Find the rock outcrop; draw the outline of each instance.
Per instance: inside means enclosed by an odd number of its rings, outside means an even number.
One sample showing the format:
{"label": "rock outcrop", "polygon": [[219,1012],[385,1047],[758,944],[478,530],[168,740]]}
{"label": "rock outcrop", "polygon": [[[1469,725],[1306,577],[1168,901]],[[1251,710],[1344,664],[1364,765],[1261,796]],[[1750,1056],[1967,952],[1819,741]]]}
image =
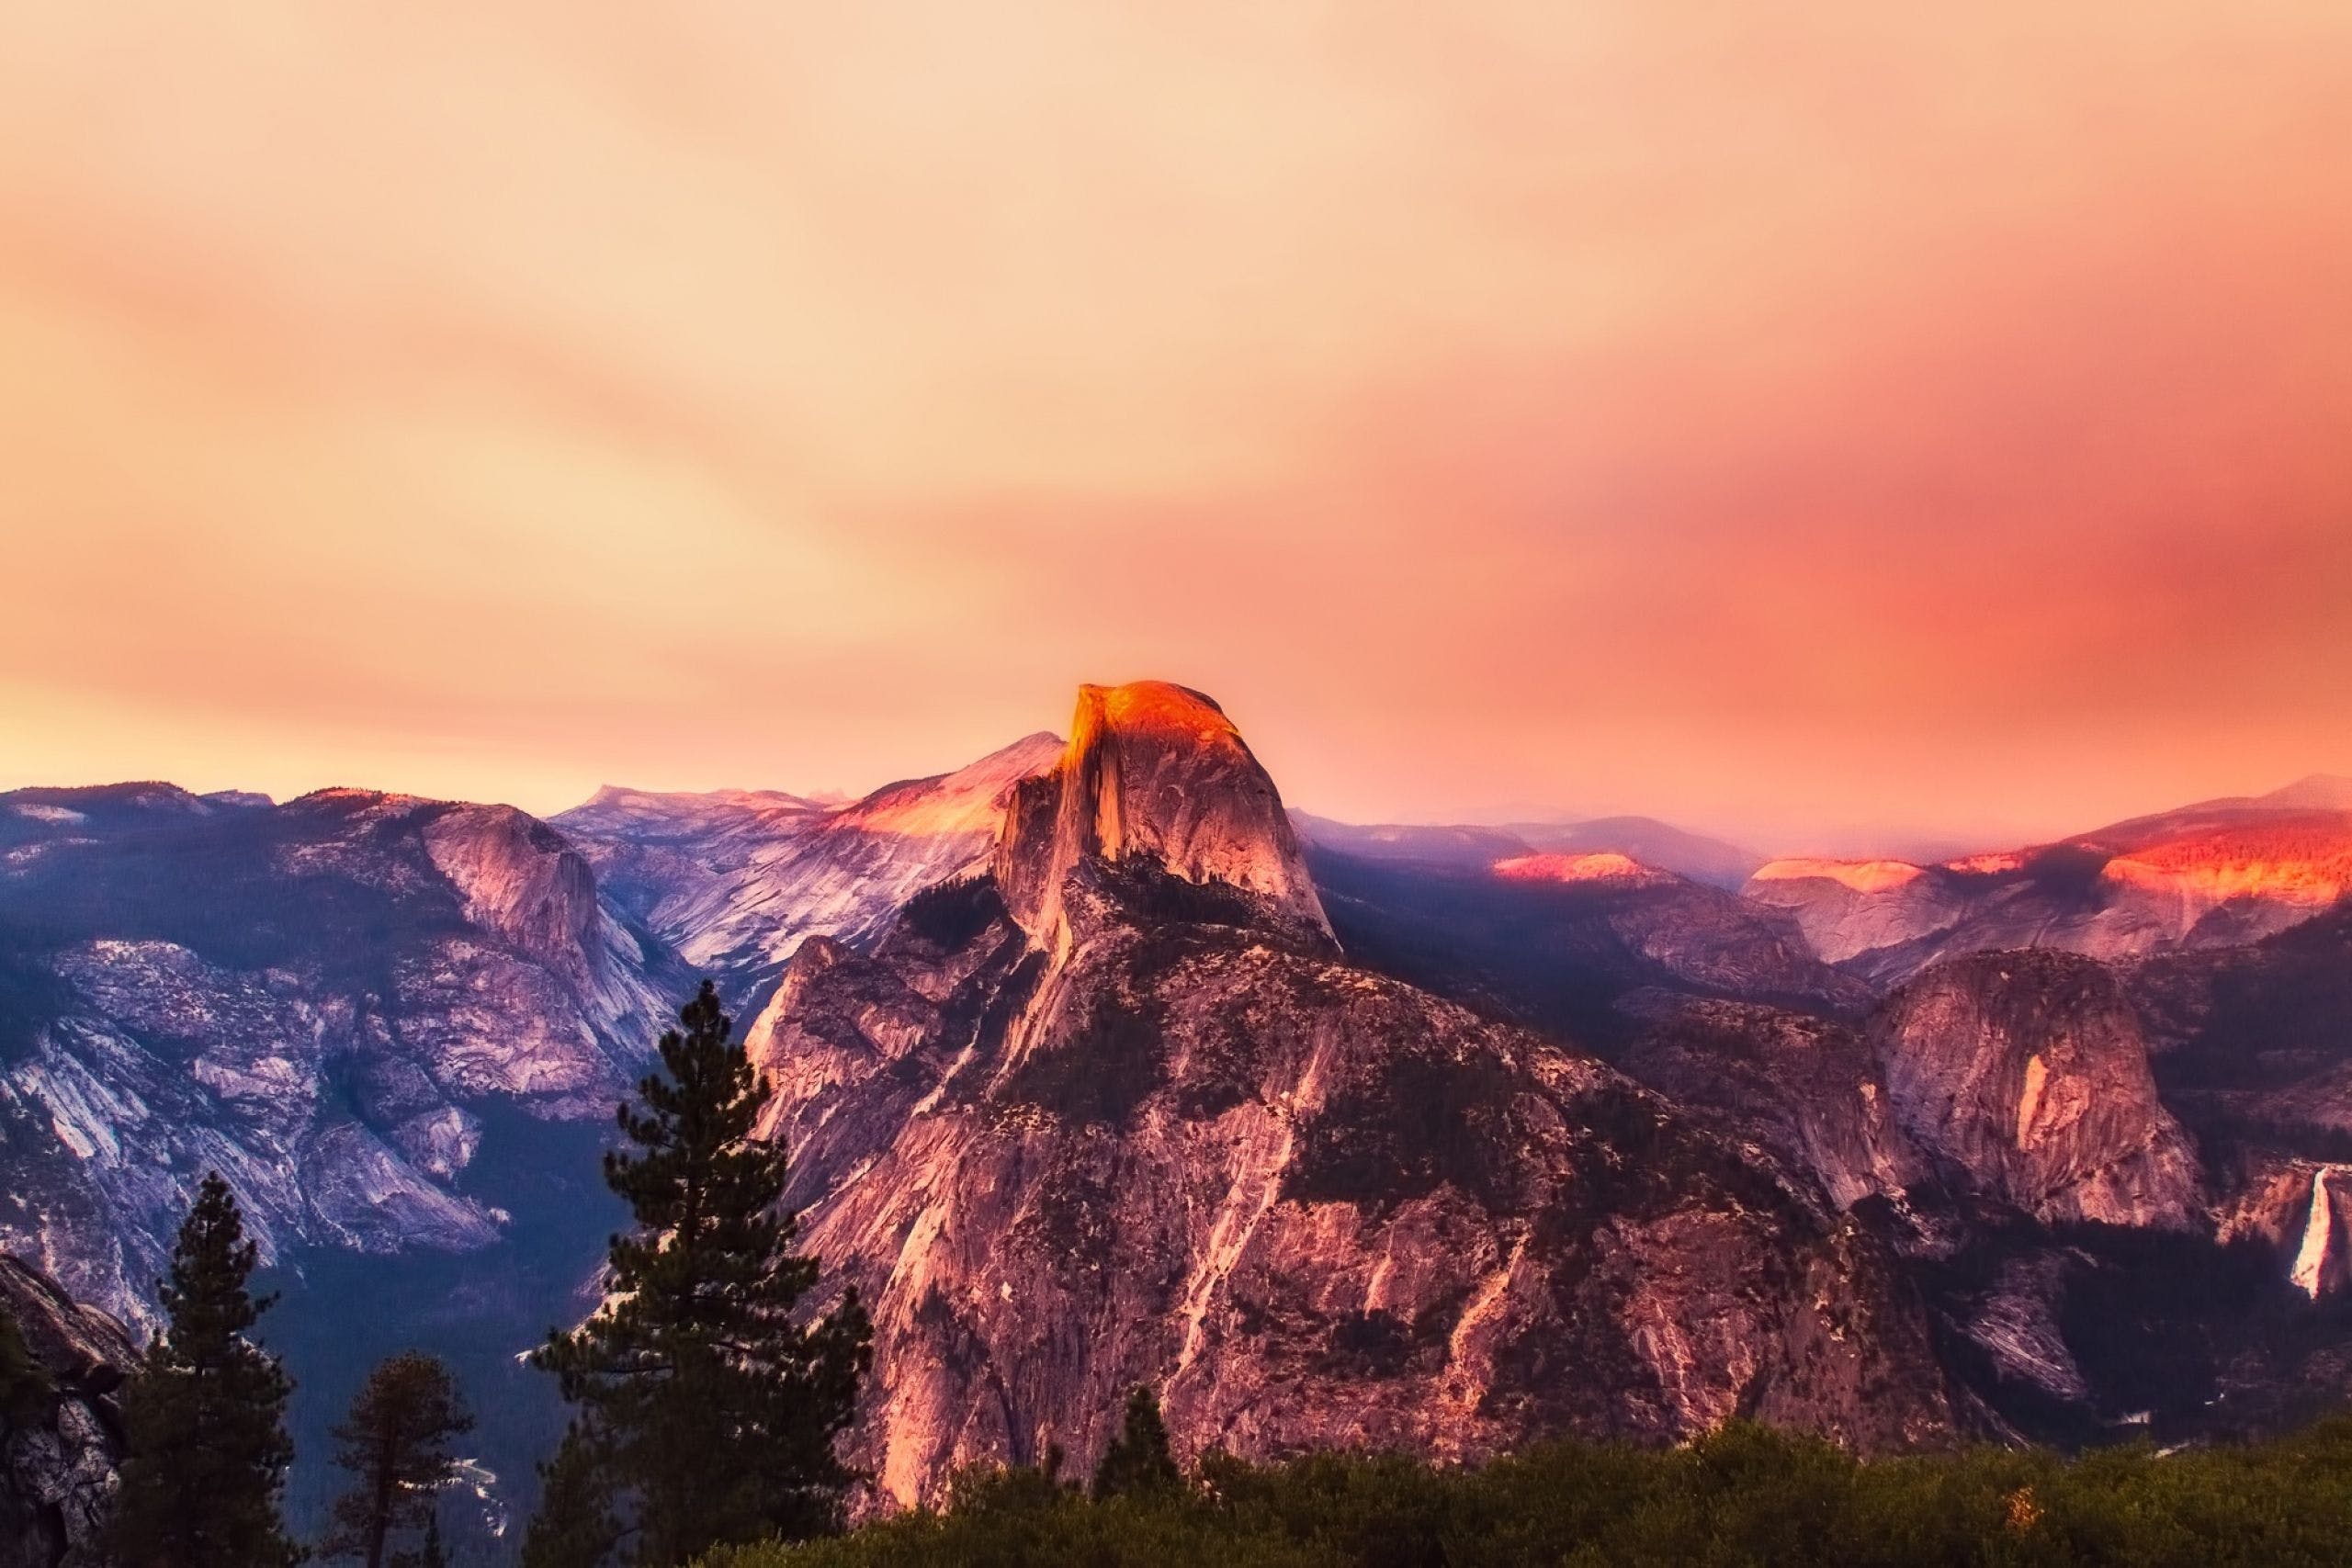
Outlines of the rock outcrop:
{"label": "rock outcrop", "polygon": [[1361,856],[1317,845],[1308,862],[1341,944],[1357,963],[1612,1055],[1634,1031],[1615,1003],[1645,991],[1779,1003],[1826,1013],[1861,1013],[1873,1000],[1868,985],[1816,959],[1792,917],[1731,893],[1611,854],[1515,856],[1491,866]]}
{"label": "rock outcrop", "polygon": [[1365,860],[1476,871],[1522,856],[1555,854],[1573,857],[1610,853],[1719,889],[1736,892],[1766,859],[1735,844],[1689,832],[1651,818],[1623,817],[1507,826],[1397,824],[1361,825],[1345,823],[1295,810],[1290,815],[1302,839],[1311,846]]}
{"label": "rock outcrop", "polygon": [[1034,1461],[1057,1441],[1082,1464],[1108,1437],[1128,1386],[1156,1384],[1179,1446],[1264,1457],[1350,1443],[1474,1459],[1556,1430],[1668,1440],[1745,1412],[1881,1449],[1948,1439],[1960,1425],[1917,1300],[1882,1246],[1801,1172],[1713,1132],[1594,1059],[1340,960],[1271,784],[1215,705],[1173,687],[1090,689],[1061,765],[1021,791],[989,874],[921,896],[871,953],[820,940],[802,944],[750,1042],[779,1086],[764,1131],[790,1141],[807,1243],[869,1301],[878,1354],[855,1450],[893,1499],[934,1497],[954,1466],[979,1460]]}
{"label": "rock outcrop", "polygon": [[2054,843],[1970,856],[1931,866],[1892,861],[1783,860],[1758,868],[1743,889],[1748,898],[1793,914],[1818,955],[1879,982],[1896,983],[1939,959],[1969,952],[2048,946],[2110,960],[2176,951],[2234,947],[2260,940],[2312,919],[2352,893],[2352,812],[2318,779],[2262,797],[2212,802],[2116,824]]}
{"label": "rock outcrop", "polygon": [[135,1359],[134,1347],[119,1321],[72,1300],[55,1282],[11,1256],[0,1255],[0,1337],[13,1333],[29,1362],[0,1369],[0,1568],[103,1568],[100,1537],[111,1512],[122,1443],[119,1390]]}
{"label": "rock outcrop", "polygon": [[1114,687],[1081,686],[1068,745],[1054,770],[1017,785],[993,860],[991,873],[1014,920],[1043,946],[1064,940],[1064,894],[1070,874],[1084,862],[1143,863],[1155,874],[1247,896],[1261,918],[1295,931],[1329,938],[1331,931],[1276,788],[1216,703],[1198,693],[1165,682],[1143,682]]}
{"label": "rock outcrop", "polygon": [[1940,870],[1888,861],[1849,862],[1786,858],[1767,863],[1753,874],[1743,891],[1752,901],[1792,914],[1816,955],[1827,962],[1842,964],[1881,953],[1908,953],[1962,921],[1972,908],[1967,891],[1956,877]]}
{"label": "rock outcrop", "polygon": [[1905,987],[1873,1021],[1870,1035],[1896,1118],[1917,1145],[1980,1190],[2047,1223],[2083,1221],[2131,1226],[2187,1227],[2199,1208],[2199,1170],[2192,1143],[2158,1096],[2140,1021],[2110,972],[2094,961],[2049,950],[1976,954],[1939,964]]}
{"label": "rock outcrop", "polygon": [[696,969],[718,977],[730,997],[767,985],[802,942],[816,936],[870,947],[907,901],[924,889],[978,870],[993,852],[1012,785],[1054,767],[1065,750],[1058,737],[1037,733],[948,774],[895,784],[852,803],[829,803],[773,792],[726,791],[705,795],[666,795],[609,788],[552,822],[589,855],[605,893]]}
{"label": "rock outcrop", "polygon": [[2283,1273],[2296,1288],[2313,1300],[2340,1295],[2352,1286],[2352,1165],[2291,1159],[2265,1163],[2221,1212],[2220,1236],[2223,1242],[2257,1238],[2274,1252]]}
{"label": "rock outcrop", "polygon": [[1630,1075],[1686,1105],[1710,1109],[1740,1133],[1810,1173],[1841,1211],[1871,1195],[1899,1200],[1933,1175],[1928,1162],[1899,1122],[1876,1060],[1860,1030],[1840,1021],[1754,1004],[1656,998],[1645,1010],[1655,1019],[1620,1062]]}
{"label": "rock outcrop", "polygon": [[216,1168],[236,1187],[266,1260],[309,1244],[375,1252],[476,1249],[498,1238],[502,1217],[462,1189],[488,1116],[508,1108],[537,1119],[606,1118],[686,982],[675,963],[599,897],[589,864],[555,831],[517,811],[349,790],[324,791],[278,807],[202,799],[164,785],[0,796],[0,1243],[35,1258],[79,1297],[139,1324],[196,1181]]}

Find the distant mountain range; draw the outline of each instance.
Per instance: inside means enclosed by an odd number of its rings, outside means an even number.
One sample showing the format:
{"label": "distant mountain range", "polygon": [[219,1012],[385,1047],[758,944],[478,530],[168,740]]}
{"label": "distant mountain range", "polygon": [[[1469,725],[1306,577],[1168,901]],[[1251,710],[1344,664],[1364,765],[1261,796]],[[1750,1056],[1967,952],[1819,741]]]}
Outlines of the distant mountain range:
{"label": "distant mountain range", "polygon": [[776,793],[659,794],[609,787],[550,822],[587,856],[608,896],[692,966],[738,982],[731,995],[757,999],[796,946],[813,934],[865,944],[877,938],[907,900],[925,887],[970,872],[988,859],[998,833],[1002,797],[1013,783],[1050,766],[1063,743],[1054,735],[1033,735],[947,775],[891,784],[856,801],[829,804]]}
{"label": "distant mountain range", "polygon": [[767,1130],[790,1141],[807,1236],[874,1304],[879,1358],[855,1446],[891,1498],[932,1496],[957,1463],[1093,1451],[1134,1382],[1159,1385],[1180,1447],[1265,1455],[1341,1442],[1471,1458],[1559,1429],[1666,1440],[1744,1412],[1879,1449],[1965,1439],[2083,1441],[2144,1422],[2166,1438],[2255,1428],[2352,1389],[2352,781],[2324,779],[1942,863],[1772,861],[1641,818],[1501,828],[1344,825],[1289,810],[1229,717],[1200,693],[1152,682],[1082,690],[1069,739],[1031,735],[961,770],[840,803],[763,791],[672,795],[611,788],[558,818],[344,789],[286,802],[140,784],[0,794],[0,1241],[85,1301],[141,1324],[174,1224],[205,1168],[229,1174],[288,1296],[274,1324],[305,1382],[297,1421],[316,1437],[368,1354],[416,1340],[444,1348],[483,1388],[494,1502],[519,1502],[554,1414],[512,1354],[587,1302],[610,1209],[595,1188],[594,1146],[668,1011],[700,974],[716,976],[779,1090]]}
{"label": "distant mountain range", "polygon": [[1300,834],[1313,844],[1361,858],[1452,867],[1489,867],[1499,862],[1537,854],[1614,853],[1700,883],[1736,890],[1767,858],[1731,843],[1689,832],[1650,818],[1624,816],[1563,823],[1529,823],[1499,827],[1390,825],[1353,826],[1294,811]]}
{"label": "distant mountain range", "polygon": [[1876,979],[1896,979],[1950,953],[2004,947],[2054,946],[2110,959],[2174,949],[2242,945],[2307,920],[2352,892],[2352,781],[2316,775],[2268,795],[2211,801],[2121,822],[2047,844],[1979,853],[1928,866],[1904,862],[1778,861],[1758,869],[1745,888],[1746,896],[1794,913],[1819,955]]}

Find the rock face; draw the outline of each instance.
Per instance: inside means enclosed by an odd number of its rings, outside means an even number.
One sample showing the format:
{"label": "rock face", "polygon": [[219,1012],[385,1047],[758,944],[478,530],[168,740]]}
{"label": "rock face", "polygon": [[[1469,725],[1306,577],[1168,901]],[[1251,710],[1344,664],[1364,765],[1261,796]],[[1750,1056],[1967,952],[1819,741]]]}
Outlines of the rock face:
{"label": "rock face", "polygon": [[119,1392],[135,1359],[135,1349],[119,1322],[74,1301],[50,1279],[14,1258],[0,1254],[0,1315],[15,1325],[32,1359],[32,1376],[0,1408],[0,1568],[103,1568],[98,1540],[110,1515],[123,1442]]}
{"label": "rock face", "polygon": [[1793,915],[1815,953],[1826,962],[1842,964],[1871,955],[1912,952],[1922,942],[1956,927],[1971,909],[1966,891],[1955,874],[1891,861],[1849,862],[1797,859],[1774,861],[1758,869],[1744,888],[1747,898]]}
{"label": "rock face", "polygon": [[1143,862],[1158,874],[1248,895],[1263,919],[1302,932],[1329,936],[1330,930],[1279,794],[1230,721],[1212,700],[1188,689],[1155,681],[1113,687],[1081,686],[1069,741],[1054,771],[1018,785],[991,864],[995,881],[1014,920],[1044,945],[1064,938],[1063,894],[1071,871],[1087,860]]}
{"label": "rock face", "polygon": [[791,1143],[808,1244],[870,1302],[878,1351],[857,1450],[891,1498],[934,1496],[953,1466],[981,1459],[1033,1461],[1056,1440],[1083,1464],[1110,1435],[1128,1386],[1157,1384],[1178,1446],[1266,1456],[1348,1443],[1472,1459],[1555,1430],[1671,1439],[1745,1412],[1881,1448],[1948,1439],[1959,1423],[1918,1303],[1882,1246],[1803,1173],[1709,1130],[1596,1060],[1340,960],[1272,786],[1214,705],[1173,687],[1090,689],[1061,764],[1021,791],[989,874],[921,896],[870,954],[820,939],[800,947],[750,1043],[779,1085],[764,1130]]}
{"label": "rock face", "polygon": [[2352,1166],[2302,1159],[2270,1163],[2253,1176],[2222,1212],[2220,1235],[2224,1242],[2255,1237],[2275,1252],[2290,1282],[2312,1300],[2340,1295],[2352,1285]]}
{"label": "rock face", "polygon": [[2201,1138],[2219,1148],[2237,1146],[2282,1156],[2325,1160],[2340,1157],[2352,1139],[2352,903],[2248,947],[2155,956],[2126,967],[2122,976],[2156,1050],[2156,1073],[2167,1098]]}
{"label": "rock face", "polygon": [[1712,1108],[1744,1134],[1811,1173],[1836,1207],[1845,1211],[1868,1196],[1900,1198],[1933,1176],[1929,1163],[1900,1123],[1874,1055],[1860,1030],[1836,1020],[1752,1004],[1676,999],[1653,1008],[1657,1019],[1621,1061],[1628,1074],[1689,1106]]}
{"label": "rock face", "polygon": [[1897,982],[1940,958],[1968,952],[2033,946],[2059,948],[2106,959],[2243,945],[2310,919],[2352,892],[2352,815],[2324,780],[2308,780],[2270,795],[2213,802],[2112,825],[2058,843],[1973,856],[1934,866],[1895,862],[1776,861],[1758,869],[1743,889],[1749,898],[1792,913],[1818,954],[1873,980]]}
{"label": "rock face", "polygon": [[1977,954],[1937,965],[1897,994],[1871,1024],[1871,1040],[1898,1122],[1917,1145],[1983,1190],[2045,1222],[2086,1221],[2130,1226],[2186,1227],[2199,1207],[2199,1176],[2195,1149],[2159,1098],[2137,1017],[2109,971],[2094,962],[2064,953],[2032,951]]}
{"label": "rock face", "polygon": [[0,1241],[38,1259],[79,1297],[138,1323],[153,1312],[148,1294],[197,1180],[217,1168],[236,1186],[266,1259],[304,1244],[379,1252],[473,1249],[498,1238],[502,1217],[462,1190],[487,1115],[504,1109],[548,1121],[607,1116],[684,982],[673,961],[599,898],[590,866],[554,830],[517,811],[350,791],[327,791],[278,807],[205,800],[162,785],[0,796]]}
{"label": "rock face", "polygon": [[952,773],[890,785],[854,803],[828,804],[771,792],[663,795],[610,788],[552,821],[587,854],[607,895],[695,969],[719,977],[731,996],[770,980],[804,940],[818,935],[865,947],[876,941],[904,903],[924,888],[976,870],[993,852],[1010,789],[1014,783],[1054,767],[1064,749],[1058,737],[1033,735]]}

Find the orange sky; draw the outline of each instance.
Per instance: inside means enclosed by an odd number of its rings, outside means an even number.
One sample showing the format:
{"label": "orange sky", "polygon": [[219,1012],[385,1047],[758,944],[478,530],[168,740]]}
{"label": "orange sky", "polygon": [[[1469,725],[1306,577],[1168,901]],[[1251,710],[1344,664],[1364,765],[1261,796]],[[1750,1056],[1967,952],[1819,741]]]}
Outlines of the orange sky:
{"label": "orange sky", "polygon": [[617,5],[593,0],[15,4],[0,62],[0,785],[152,775],[283,793],[339,781],[560,807],[596,785],[862,787],[1064,723],[1076,682],[1161,675],[1217,694],[1296,804],[1353,818],[1642,808],[1794,848],[1870,823],[2020,836],[2352,765],[2352,7],[2328,3],[1898,6],[1066,0]]}

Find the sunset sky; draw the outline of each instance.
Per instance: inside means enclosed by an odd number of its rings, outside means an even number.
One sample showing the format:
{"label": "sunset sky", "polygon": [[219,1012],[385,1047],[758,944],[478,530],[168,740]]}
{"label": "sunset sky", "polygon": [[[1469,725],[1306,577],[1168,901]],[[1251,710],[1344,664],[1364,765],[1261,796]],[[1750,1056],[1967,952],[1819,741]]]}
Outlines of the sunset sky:
{"label": "sunset sky", "polygon": [[2001,841],[2352,766],[2352,7],[2339,0],[1938,6],[1062,0],[618,5],[594,0],[0,1],[0,786],[149,777],[288,794],[337,782],[561,808],[599,784],[863,789],[1065,724],[1077,682],[1163,676],[1218,695],[1295,805],[1359,820],[1638,809],[1794,850],[1902,828]]}

